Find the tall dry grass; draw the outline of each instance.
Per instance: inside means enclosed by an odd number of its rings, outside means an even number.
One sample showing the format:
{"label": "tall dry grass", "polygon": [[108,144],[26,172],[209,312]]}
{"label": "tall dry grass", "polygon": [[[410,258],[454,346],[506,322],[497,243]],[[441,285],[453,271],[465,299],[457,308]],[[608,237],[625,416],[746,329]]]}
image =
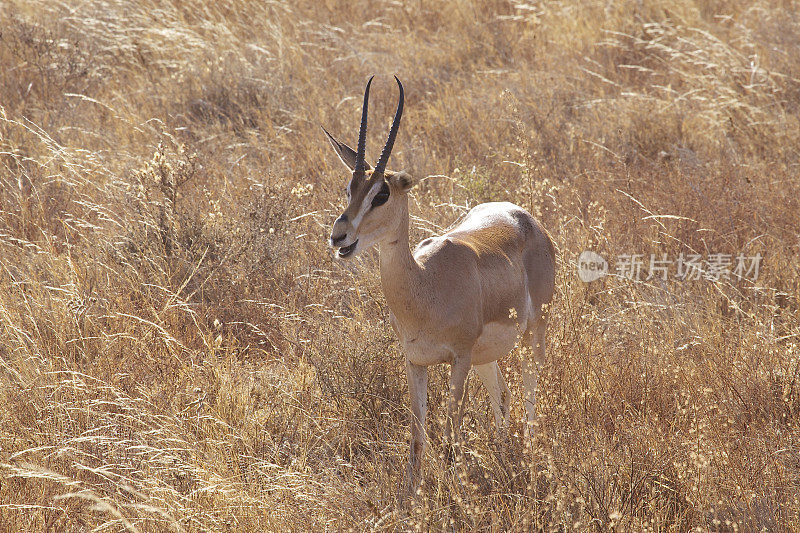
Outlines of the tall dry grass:
{"label": "tall dry grass", "polygon": [[[482,2],[271,2],[10,0],[0,11],[0,531],[516,530],[799,530],[800,521],[800,358],[798,354],[800,146],[800,13],[795,3],[762,1]],[[353,141],[364,80],[376,72],[368,152],[381,145],[395,101],[392,73],[407,86],[406,113],[390,166],[429,176],[411,197],[415,239],[441,230],[478,201],[510,199],[539,216],[559,246],[558,290],[550,312],[548,364],[540,380],[540,429],[532,448],[519,436],[522,405],[515,400],[511,441],[497,440],[485,392],[471,379],[465,429],[467,459],[454,465],[441,458],[441,424],[433,416],[424,488],[413,505],[399,505],[409,423],[401,353],[388,324],[373,252],[354,263],[334,263],[324,239],[341,206],[346,178],[317,125]],[[586,248],[605,254],[762,254],[759,279],[631,281],[614,275],[587,285],[576,278],[575,258]],[[443,401],[447,368],[438,368],[431,379],[431,406]],[[518,352],[504,362],[513,391],[519,394]]]}

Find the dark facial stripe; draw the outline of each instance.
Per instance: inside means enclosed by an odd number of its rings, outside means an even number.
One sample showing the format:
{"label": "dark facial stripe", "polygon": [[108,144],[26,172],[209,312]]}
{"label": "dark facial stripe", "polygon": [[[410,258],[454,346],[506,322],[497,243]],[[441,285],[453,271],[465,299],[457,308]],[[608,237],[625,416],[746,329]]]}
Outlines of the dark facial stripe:
{"label": "dark facial stripe", "polygon": [[[376,194],[381,190],[379,185],[376,189],[376,184],[382,183],[376,180],[368,179],[365,181],[358,181],[354,179],[350,182],[351,195],[348,206],[344,213],[354,224],[359,224],[362,216],[368,211],[370,206],[365,201],[369,195],[370,202],[374,194],[370,195],[372,191]],[[368,171],[368,177],[371,178],[371,171]]]}

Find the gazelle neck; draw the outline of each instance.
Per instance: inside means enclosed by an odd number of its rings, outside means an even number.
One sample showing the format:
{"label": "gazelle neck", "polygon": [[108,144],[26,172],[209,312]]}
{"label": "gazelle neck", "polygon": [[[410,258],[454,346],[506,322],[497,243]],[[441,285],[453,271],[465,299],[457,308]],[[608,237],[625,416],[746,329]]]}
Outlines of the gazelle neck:
{"label": "gazelle neck", "polygon": [[379,253],[381,281],[384,294],[391,309],[397,315],[401,314],[399,307],[408,308],[415,299],[414,290],[420,286],[419,279],[423,271],[412,255],[409,244],[409,213],[407,197],[402,204],[401,215],[396,227],[380,245]]}

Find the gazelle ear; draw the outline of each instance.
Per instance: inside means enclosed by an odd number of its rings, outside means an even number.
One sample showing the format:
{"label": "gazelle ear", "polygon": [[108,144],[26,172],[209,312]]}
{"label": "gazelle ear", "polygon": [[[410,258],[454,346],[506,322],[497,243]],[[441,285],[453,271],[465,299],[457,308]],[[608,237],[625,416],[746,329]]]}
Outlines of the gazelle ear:
{"label": "gazelle ear", "polygon": [[[352,171],[355,167],[356,160],[357,156],[356,151],[344,143],[337,140],[323,127],[322,128],[340,160]],[[371,169],[370,165],[365,162],[365,170]]]}
{"label": "gazelle ear", "polygon": [[413,187],[419,180],[413,177],[404,171],[398,171],[400,172],[388,173],[386,178],[389,183],[395,187],[403,191],[407,191]]}

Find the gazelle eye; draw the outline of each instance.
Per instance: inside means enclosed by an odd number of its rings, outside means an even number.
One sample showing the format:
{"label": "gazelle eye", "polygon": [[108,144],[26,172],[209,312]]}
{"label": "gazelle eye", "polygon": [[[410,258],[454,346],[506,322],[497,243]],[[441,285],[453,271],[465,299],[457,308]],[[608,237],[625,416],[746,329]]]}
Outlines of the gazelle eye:
{"label": "gazelle eye", "polygon": [[390,193],[388,185],[384,183],[381,189],[372,200],[371,205],[372,208],[385,204],[389,200]]}

